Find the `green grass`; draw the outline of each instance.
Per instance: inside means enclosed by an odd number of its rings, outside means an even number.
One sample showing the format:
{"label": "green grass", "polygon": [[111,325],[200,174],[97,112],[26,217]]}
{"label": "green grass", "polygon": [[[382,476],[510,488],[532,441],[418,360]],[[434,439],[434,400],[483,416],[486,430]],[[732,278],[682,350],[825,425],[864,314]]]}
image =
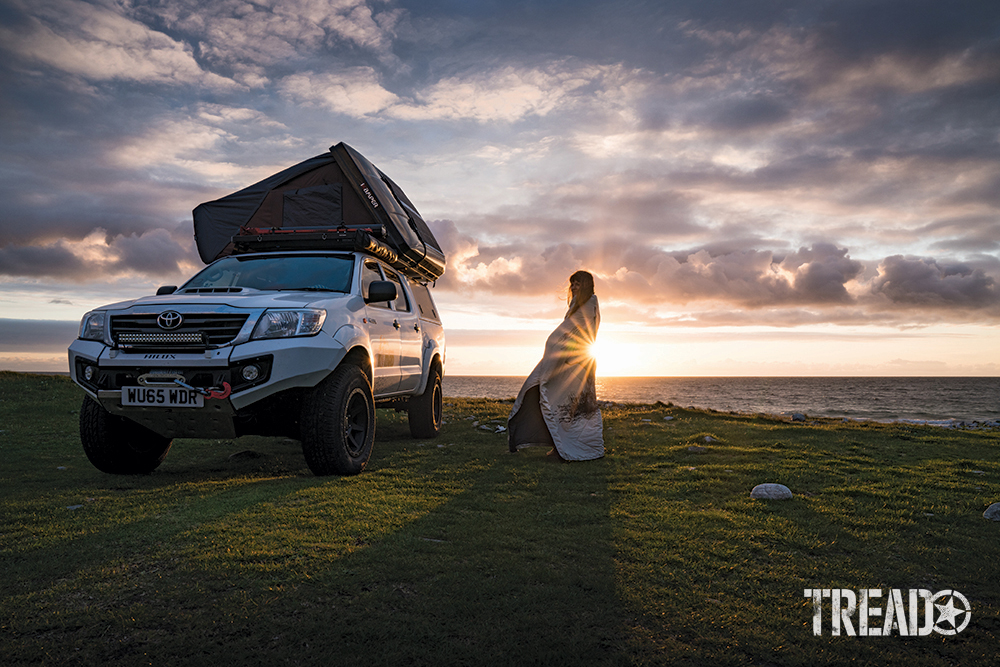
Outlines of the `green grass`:
{"label": "green grass", "polygon": [[[67,378],[0,373],[0,568],[0,654],[4,665],[362,665],[962,665],[994,664],[1000,632],[1000,525],[981,518],[986,506],[1000,500],[1000,433],[954,431],[931,427],[831,422],[796,424],[762,416],[740,416],[662,406],[616,406],[604,409],[608,455],[600,461],[562,465],[550,462],[539,449],[507,454],[505,435],[492,432],[507,419],[510,401],[447,399],[444,433],[436,440],[409,439],[405,415],[380,410],[376,448],[367,472],[352,478],[317,478],[308,473],[297,442],[281,438],[177,441],[163,465],[150,476],[108,476],[90,466],[79,443],[76,422],[82,394]],[[972,602],[972,623],[958,636],[854,637],[812,636],[812,603],[802,596],[805,588],[956,589]],[[795,495],[791,501],[752,501],[748,491],[761,481],[785,483]]]}

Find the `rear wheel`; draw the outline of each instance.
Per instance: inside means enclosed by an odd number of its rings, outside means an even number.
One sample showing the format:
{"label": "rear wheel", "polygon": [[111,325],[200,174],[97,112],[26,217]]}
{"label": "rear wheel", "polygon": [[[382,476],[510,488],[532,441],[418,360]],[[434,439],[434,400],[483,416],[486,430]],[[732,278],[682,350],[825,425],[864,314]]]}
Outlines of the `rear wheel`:
{"label": "rear wheel", "polygon": [[113,474],[148,474],[158,467],[169,451],[172,441],[126,418],[111,414],[88,395],[83,402],[80,413],[80,436],[84,451],[92,464],[103,472]]}
{"label": "rear wheel", "polygon": [[443,415],[442,371],[439,364],[435,363],[430,368],[426,389],[422,395],[410,398],[407,410],[411,436],[415,438],[433,438],[439,436]]}
{"label": "rear wheel", "polygon": [[310,392],[304,405],[301,422],[303,454],[310,469],[315,475],[322,476],[334,474],[351,475],[360,473],[367,464],[374,444],[375,422],[374,398],[367,377],[359,367],[349,364],[339,367],[326,379]]}

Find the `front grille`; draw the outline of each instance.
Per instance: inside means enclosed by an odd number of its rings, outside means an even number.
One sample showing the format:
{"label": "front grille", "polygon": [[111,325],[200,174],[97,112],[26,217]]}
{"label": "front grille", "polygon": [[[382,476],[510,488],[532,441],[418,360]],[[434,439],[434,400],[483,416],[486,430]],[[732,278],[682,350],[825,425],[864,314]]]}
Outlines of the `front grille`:
{"label": "front grille", "polygon": [[163,330],[157,323],[158,314],[118,315],[111,317],[110,329],[112,340],[123,346],[218,346],[230,343],[240,332],[248,316],[247,314],[182,314],[183,320],[180,326],[170,331]]}

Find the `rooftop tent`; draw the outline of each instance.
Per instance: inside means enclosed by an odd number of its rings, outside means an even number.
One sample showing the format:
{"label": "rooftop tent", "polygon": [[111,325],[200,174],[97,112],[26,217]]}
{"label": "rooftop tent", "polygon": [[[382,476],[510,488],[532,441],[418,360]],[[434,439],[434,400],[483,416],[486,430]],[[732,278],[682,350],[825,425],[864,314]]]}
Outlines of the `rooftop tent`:
{"label": "rooftop tent", "polygon": [[[350,146],[340,142],[326,153],[306,160],[221,199],[201,204],[193,210],[195,239],[201,259],[206,263],[241,250],[243,240],[270,242],[272,247],[333,247],[335,239],[344,239],[344,229],[363,230],[391,249],[391,261],[400,270],[421,281],[435,281],[445,270],[445,257],[430,229],[398,185]],[[340,236],[328,233],[340,229]]]}

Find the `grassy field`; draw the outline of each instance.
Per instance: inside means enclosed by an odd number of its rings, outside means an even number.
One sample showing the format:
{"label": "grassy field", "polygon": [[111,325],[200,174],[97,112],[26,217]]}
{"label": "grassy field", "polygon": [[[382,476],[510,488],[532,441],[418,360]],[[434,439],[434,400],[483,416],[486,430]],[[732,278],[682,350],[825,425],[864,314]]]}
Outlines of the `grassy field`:
{"label": "grassy field", "polygon": [[[557,464],[536,449],[509,455],[502,432],[511,402],[448,399],[443,434],[435,441],[410,440],[404,415],[380,410],[375,453],[366,473],[352,478],[315,478],[307,471],[298,443],[287,439],[177,440],[163,465],[150,476],[108,476],[89,466],[78,440],[77,419],[82,394],[67,378],[0,373],[0,572],[0,662],[6,665],[613,665],[994,665],[1000,647],[1000,525],[981,516],[1000,497],[1000,433],[847,422],[802,423],[657,406],[618,405],[603,409],[608,456],[593,463]],[[811,589],[959,590],[972,604],[969,626],[956,635],[864,637],[832,635],[827,600],[820,637],[813,634],[813,607],[802,591]],[[785,484],[795,493],[789,501],[752,501],[748,492],[762,481]]]}

